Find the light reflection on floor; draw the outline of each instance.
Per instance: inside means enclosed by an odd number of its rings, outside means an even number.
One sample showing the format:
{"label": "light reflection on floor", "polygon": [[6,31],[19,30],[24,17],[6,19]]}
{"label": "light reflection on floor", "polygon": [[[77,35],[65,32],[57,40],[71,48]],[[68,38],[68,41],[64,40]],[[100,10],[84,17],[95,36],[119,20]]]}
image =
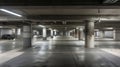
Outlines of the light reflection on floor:
{"label": "light reflection on floor", "polygon": [[[5,56],[0,58],[4,58],[9,59],[0,65],[0,67],[113,67],[120,66],[119,61],[120,63],[120,57],[116,56],[114,54],[107,52],[109,49],[113,49],[109,51],[111,51],[115,52],[118,51],[117,54],[118,54],[120,46],[120,42],[112,41],[95,41],[96,47],[97,48],[91,49],[85,49],[84,46],[84,41],[72,40],[59,40],[59,38],[62,39],[69,39],[69,37],[58,37],[58,39],[56,40],[43,41],[38,39],[34,40],[33,47],[29,49],[25,50],[15,51],[15,48],[19,48],[23,46],[20,46],[20,44],[22,42],[16,41],[18,42],[12,41],[8,41],[0,43],[0,49],[2,53],[1,54],[5,53],[7,55]],[[13,57],[9,57],[9,55],[7,54],[11,54],[12,56]],[[102,49],[106,49],[106,51],[104,50],[100,50]],[[12,52],[10,51],[13,50]],[[3,60],[5,59],[0,59]],[[8,51],[9,53],[7,53]]]}

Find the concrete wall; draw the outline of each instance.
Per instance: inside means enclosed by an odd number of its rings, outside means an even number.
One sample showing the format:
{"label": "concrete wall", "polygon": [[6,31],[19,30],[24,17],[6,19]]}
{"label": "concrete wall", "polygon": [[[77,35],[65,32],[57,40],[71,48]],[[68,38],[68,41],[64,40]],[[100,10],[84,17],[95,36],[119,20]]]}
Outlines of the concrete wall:
{"label": "concrete wall", "polygon": [[104,33],[104,37],[107,38],[113,38],[113,31],[105,31]]}
{"label": "concrete wall", "polygon": [[116,29],[115,32],[115,40],[120,40],[120,29]]}
{"label": "concrete wall", "polygon": [[20,27],[19,29],[18,27],[17,32],[15,29],[5,28],[1,28],[0,31],[0,37],[1,39],[2,35],[7,34],[11,34],[12,36],[12,34],[16,35],[17,38],[21,38],[22,34]]}
{"label": "concrete wall", "polygon": [[12,29],[1,29],[1,35],[8,34],[13,34]]}
{"label": "concrete wall", "polygon": [[3,30],[1,27],[0,32],[0,37],[2,37],[2,35],[7,34],[14,34],[14,31],[13,33],[12,29],[3,28]]}

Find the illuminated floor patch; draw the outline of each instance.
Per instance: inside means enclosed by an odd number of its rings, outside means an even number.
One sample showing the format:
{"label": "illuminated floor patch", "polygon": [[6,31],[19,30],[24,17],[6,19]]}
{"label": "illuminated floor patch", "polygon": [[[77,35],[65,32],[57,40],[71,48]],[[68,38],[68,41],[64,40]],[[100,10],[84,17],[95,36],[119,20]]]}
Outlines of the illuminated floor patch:
{"label": "illuminated floor patch", "polygon": [[106,52],[110,53],[116,56],[120,57],[120,49],[113,49],[115,48],[111,49],[113,48],[107,48],[109,49],[106,48],[104,49],[100,49]]}
{"label": "illuminated floor patch", "polygon": [[3,60],[1,61],[0,62],[0,64],[4,63],[20,55],[24,53],[25,52],[19,52],[20,49],[16,49],[3,53],[0,54],[0,60]]}

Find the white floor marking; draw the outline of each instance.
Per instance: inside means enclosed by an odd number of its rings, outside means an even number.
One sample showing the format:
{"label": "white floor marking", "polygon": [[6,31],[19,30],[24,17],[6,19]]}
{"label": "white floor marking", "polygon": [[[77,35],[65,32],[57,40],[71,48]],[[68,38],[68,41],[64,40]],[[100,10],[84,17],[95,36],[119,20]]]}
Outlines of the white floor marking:
{"label": "white floor marking", "polygon": [[16,49],[3,53],[0,54],[0,61],[1,59],[0,64],[2,64],[18,56],[24,53],[25,52],[19,52],[20,49]]}
{"label": "white floor marking", "polygon": [[104,48],[106,49],[100,49],[106,52],[110,53],[116,56],[120,57],[120,49],[110,49]]}

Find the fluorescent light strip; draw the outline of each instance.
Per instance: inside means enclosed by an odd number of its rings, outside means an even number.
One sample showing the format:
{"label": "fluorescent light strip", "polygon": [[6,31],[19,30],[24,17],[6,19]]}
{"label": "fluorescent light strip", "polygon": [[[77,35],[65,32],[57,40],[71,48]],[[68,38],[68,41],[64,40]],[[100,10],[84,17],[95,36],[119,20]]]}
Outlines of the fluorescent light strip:
{"label": "fluorescent light strip", "polygon": [[22,15],[15,13],[5,9],[0,9],[1,11],[14,15],[20,17],[22,17]]}
{"label": "fluorescent light strip", "polygon": [[46,26],[40,25],[38,26],[43,27],[44,27]]}

